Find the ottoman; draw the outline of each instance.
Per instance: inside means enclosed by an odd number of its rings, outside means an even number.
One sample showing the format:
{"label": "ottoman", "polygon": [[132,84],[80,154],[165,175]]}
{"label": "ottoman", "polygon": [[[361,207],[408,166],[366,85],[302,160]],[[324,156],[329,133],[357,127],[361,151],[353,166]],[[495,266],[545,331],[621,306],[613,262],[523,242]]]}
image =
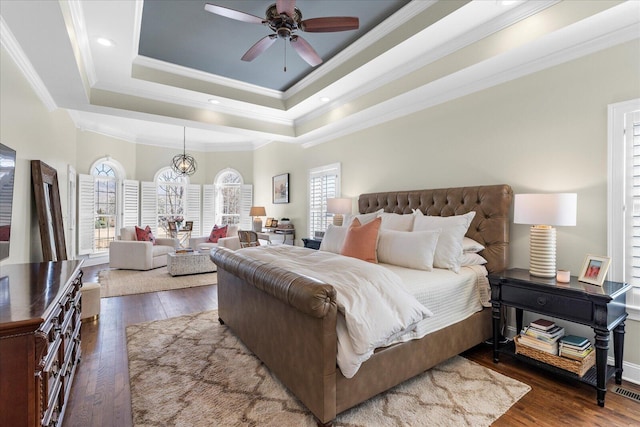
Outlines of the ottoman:
{"label": "ottoman", "polygon": [[85,320],[89,321],[97,319],[100,313],[100,284],[96,282],[83,283],[81,290],[81,320]]}

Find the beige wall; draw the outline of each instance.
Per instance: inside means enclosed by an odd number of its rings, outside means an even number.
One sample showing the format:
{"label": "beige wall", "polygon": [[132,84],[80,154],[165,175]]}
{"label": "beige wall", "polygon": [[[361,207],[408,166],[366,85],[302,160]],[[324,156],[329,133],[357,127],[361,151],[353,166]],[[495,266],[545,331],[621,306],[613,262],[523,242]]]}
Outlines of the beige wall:
{"label": "beige wall", "polygon": [[[60,109],[50,113],[35,94],[4,48],[0,48],[0,123],[0,142],[16,150],[17,158],[12,219],[10,257],[1,263],[16,263],[42,261],[38,224],[32,194],[30,160],[41,160],[57,170],[62,201],[67,199],[67,166],[76,164],[75,141],[75,128],[66,111]],[[63,202],[63,215],[66,222],[66,206]]]}
{"label": "beige wall", "polygon": [[[504,183],[511,184],[515,193],[534,192],[576,192],[578,196],[577,226],[558,228],[558,268],[570,269],[576,275],[587,253],[607,254],[607,105],[640,97],[640,62],[638,58],[640,43],[636,40],[438,106],[307,149],[296,148],[286,144],[273,144],[255,152],[256,189],[269,181],[273,174],[291,172],[291,203],[287,205],[267,205],[267,214],[277,216],[286,215],[294,218],[298,239],[306,236],[306,175],[310,168],[339,161],[342,169],[342,196],[356,199],[360,193],[389,190],[435,188],[470,185]],[[528,226],[511,224],[511,266],[528,268]],[[637,342],[640,336],[640,322],[627,321],[628,342]],[[627,345],[625,360],[640,365],[640,347]]]}

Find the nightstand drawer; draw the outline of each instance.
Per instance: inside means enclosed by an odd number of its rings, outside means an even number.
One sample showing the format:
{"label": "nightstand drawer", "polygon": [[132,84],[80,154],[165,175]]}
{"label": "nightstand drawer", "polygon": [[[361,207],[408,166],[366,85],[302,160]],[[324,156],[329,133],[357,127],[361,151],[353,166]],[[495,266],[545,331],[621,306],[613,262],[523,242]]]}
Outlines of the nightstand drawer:
{"label": "nightstand drawer", "polygon": [[508,286],[503,286],[501,292],[501,301],[507,305],[511,305],[532,311],[544,313],[545,315],[583,322],[590,324],[592,320],[592,304],[590,301],[534,290]]}

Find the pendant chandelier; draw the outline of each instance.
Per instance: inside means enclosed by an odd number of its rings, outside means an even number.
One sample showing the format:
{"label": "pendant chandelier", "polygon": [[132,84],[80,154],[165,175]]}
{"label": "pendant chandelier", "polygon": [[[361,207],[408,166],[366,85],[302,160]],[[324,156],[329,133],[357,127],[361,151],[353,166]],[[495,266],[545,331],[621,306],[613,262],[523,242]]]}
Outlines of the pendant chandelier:
{"label": "pendant chandelier", "polygon": [[196,171],[197,165],[196,161],[194,157],[186,153],[186,129],[187,128],[183,127],[183,153],[173,157],[171,166],[174,171],[178,174],[182,176],[189,176],[193,175]]}

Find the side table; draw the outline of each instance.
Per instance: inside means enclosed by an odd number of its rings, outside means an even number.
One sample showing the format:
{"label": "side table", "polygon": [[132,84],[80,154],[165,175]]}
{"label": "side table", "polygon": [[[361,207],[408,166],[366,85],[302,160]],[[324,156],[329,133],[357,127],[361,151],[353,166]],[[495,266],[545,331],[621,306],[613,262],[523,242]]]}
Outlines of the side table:
{"label": "side table", "polygon": [[[632,288],[629,284],[609,281],[605,281],[602,287],[580,282],[575,277],[571,277],[570,283],[560,283],[554,278],[549,279],[532,276],[525,269],[509,269],[498,273],[490,274],[493,332],[494,362],[498,364],[500,352],[509,353],[520,359],[564,377],[574,378],[591,385],[597,389],[597,405],[604,406],[607,381],[615,375],[616,384],[621,384],[624,341],[624,322],[627,317],[626,308],[626,292]],[[534,312],[544,315],[592,327],[595,333],[596,364],[582,377],[515,353],[511,342],[508,347],[500,347],[499,342],[502,305],[514,307],[516,311],[516,325],[518,333],[522,330],[523,310]],[[607,366],[610,330],[614,333],[614,352],[615,366]]]}

